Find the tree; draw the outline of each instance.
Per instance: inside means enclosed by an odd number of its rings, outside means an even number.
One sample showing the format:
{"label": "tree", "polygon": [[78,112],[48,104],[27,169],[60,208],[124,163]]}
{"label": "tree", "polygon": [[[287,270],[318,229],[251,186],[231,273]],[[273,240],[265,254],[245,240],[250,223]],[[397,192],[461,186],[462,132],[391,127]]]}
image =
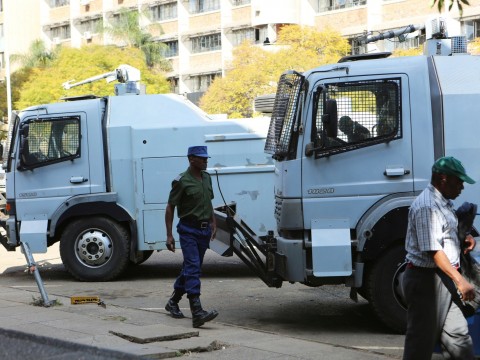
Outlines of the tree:
{"label": "tree", "polygon": [[230,69],[225,78],[216,78],[200,101],[200,107],[209,113],[227,113],[230,118],[247,117],[252,116],[253,110],[253,98],[258,95],[271,93],[275,91],[275,87],[270,84],[273,79],[271,66],[266,66],[271,63],[270,54],[258,47],[253,46],[246,42],[233,50],[233,61]]}
{"label": "tree", "polygon": [[397,49],[393,51],[392,56],[393,57],[409,56],[413,56],[422,55],[423,53],[423,49],[420,47],[415,47],[417,48],[401,49]]}
{"label": "tree", "polygon": [[[456,3],[459,11],[461,15],[463,11],[463,4],[468,5],[466,6],[470,5],[468,1],[469,0],[447,0],[449,1],[448,10],[450,11],[455,3]],[[438,11],[441,12],[445,4],[445,0],[430,0],[430,4],[432,8],[433,7],[437,4]]]}
{"label": "tree", "polygon": [[29,47],[29,51],[25,54],[12,54],[9,59],[13,62],[18,62],[23,68],[44,67],[49,66],[55,59],[58,53],[58,47],[51,51],[46,48],[45,44],[42,40],[38,39],[33,41]]}
{"label": "tree", "polygon": [[165,59],[163,55],[166,50],[166,45],[160,42],[154,40],[153,36],[148,30],[156,26],[158,31],[161,32],[161,28],[157,28],[161,25],[152,25],[148,28],[144,28],[140,26],[140,13],[135,10],[131,10],[122,8],[117,19],[112,25],[103,27],[103,32],[109,35],[116,40],[124,43],[129,48],[139,48],[144,54],[146,64],[150,67],[158,66],[162,70],[167,71],[171,71],[171,65],[169,61]]}
{"label": "tree", "polygon": [[138,49],[123,49],[112,46],[100,46],[92,45],[81,49],[69,48],[61,48],[57,58],[49,68],[32,68],[28,82],[24,83],[20,91],[19,99],[14,103],[14,107],[19,109],[38,104],[56,102],[62,97],[89,94],[94,94],[98,96],[114,95],[114,87],[112,83],[107,83],[104,79],[67,90],[63,89],[62,84],[66,81],[73,79],[80,81],[93,76],[111,72],[121,64],[128,64],[140,70],[142,75],[142,83],[146,84],[148,93],[165,93],[169,91],[169,85],[163,74],[157,70],[148,68],[145,64],[143,53]]}
{"label": "tree", "polygon": [[335,62],[342,56],[346,55],[349,50],[348,42],[337,33],[331,30],[327,30],[320,32],[312,28],[295,25],[283,26],[278,35],[277,46],[271,44],[268,49],[277,51],[268,51],[263,47],[259,47],[246,42],[234,49],[232,62],[224,78],[216,78],[200,101],[200,108],[209,113],[226,113],[230,118],[241,117],[249,117],[254,115],[253,104],[255,97],[276,92],[276,83],[283,72],[291,69],[302,71],[328,63]]}

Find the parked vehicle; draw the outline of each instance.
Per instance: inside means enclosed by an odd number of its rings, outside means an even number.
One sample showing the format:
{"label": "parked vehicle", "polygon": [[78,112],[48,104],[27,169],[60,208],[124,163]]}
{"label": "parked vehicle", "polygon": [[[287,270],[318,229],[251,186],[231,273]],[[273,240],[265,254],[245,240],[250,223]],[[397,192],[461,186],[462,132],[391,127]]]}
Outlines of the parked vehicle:
{"label": "parked vehicle", "polygon": [[233,201],[244,210],[240,211],[260,233],[271,226],[269,214],[273,211],[273,161],[263,151],[269,120],[262,118],[231,120],[219,120],[210,117],[180,95],[144,95],[136,70],[123,64],[115,71],[90,78],[76,84],[64,83],[65,89],[112,76],[121,83],[116,85],[116,96],[102,97],[87,96],[67,99],[63,102],[33,106],[13,115],[5,165],[6,177],[7,218],[1,220],[7,234],[0,241],[9,250],[14,250],[25,241],[33,253],[44,253],[50,245],[60,241],[60,254],[66,268],[76,279],[88,281],[108,281],[120,276],[130,263],[141,264],[156,250],[165,250],[166,233],[164,215],[172,180],[188,167],[186,155],[190,145],[207,145],[210,156],[208,169],[214,181],[215,205]]}
{"label": "parked vehicle", "polygon": [[[351,288],[351,298],[356,299],[358,293],[369,301],[378,317],[394,330],[403,331],[406,325],[406,312],[396,300],[395,293],[397,286],[396,271],[405,258],[404,244],[409,206],[414,199],[430,183],[431,167],[436,158],[446,155],[458,157],[476,180],[480,179],[480,146],[476,135],[480,133],[480,57],[466,54],[466,40],[462,37],[447,37],[444,20],[439,19],[427,24],[429,37],[424,56],[389,58],[389,52],[345,57],[336,64],[322,66],[303,73],[292,71],[284,73],[280,78],[265,150],[275,159],[275,209],[276,231],[265,237],[255,233],[246,220],[230,211],[217,212],[218,222],[223,227],[218,239],[246,261],[268,286],[278,287],[285,281],[302,283],[309,286],[344,284]],[[467,186],[456,204],[460,205],[464,201],[480,203],[480,190],[475,186]],[[399,34],[419,29],[412,27],[391,34]]]}

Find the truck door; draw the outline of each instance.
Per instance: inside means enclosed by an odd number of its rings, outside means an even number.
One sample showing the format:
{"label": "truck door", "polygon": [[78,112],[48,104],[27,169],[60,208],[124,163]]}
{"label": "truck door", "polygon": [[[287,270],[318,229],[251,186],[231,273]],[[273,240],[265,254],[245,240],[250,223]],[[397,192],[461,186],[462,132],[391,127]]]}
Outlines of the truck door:
{"label": "truck door", "polygon": [[18,130],[19,138],[17,149],[15,176],[15,188],[16,210],[18,220],[41,220],[50,219],[53,212],[67,199],[76,195],[90,193],[89,158],[87,143],[86,117],[83,113],[58,116],[52,115],[23,120]]}
{"label": "truck door", "polygon": [[310,137],[306,132],[306,142],[314,143],[314,155],[302,157],[302,191],[305,228],[310,228],[312,219],[321,218],[341,219],[346,221],[350,229],[354,228],[363,214],[382,198],[413,191],[412,157],[410,113],[401,109],[409,109],[408,86],[408,76],[402,74],[390,76],[382,76],[375,79],[350,78],[346,79],[338,78],[317,83],[314,92],[311,113],[312,124]]}

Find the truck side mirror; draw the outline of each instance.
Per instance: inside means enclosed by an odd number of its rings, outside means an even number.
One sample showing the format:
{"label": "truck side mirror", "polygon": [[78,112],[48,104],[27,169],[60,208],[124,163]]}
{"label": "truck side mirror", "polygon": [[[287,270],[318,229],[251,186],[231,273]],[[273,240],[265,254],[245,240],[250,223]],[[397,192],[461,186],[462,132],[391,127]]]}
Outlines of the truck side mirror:
{"label": "truck side mirror", "polygon": [[321,118],[322,120],[323,128],[325,132],[328,137],[336,138],[338,131],[338,122],[337,103],[335,99],[328,99],[326,101],[324,113]]}
{"label": "truck side mirror", "polygon": [[29,153],[28,137],[29,131],[29,124],[25,123],[26,124],[22,124],[19,130],[20,140],[20,145],[19,149],[20,155],[20,161],[19,168],[22,168],[28,164],[28,161],[27,161]]}

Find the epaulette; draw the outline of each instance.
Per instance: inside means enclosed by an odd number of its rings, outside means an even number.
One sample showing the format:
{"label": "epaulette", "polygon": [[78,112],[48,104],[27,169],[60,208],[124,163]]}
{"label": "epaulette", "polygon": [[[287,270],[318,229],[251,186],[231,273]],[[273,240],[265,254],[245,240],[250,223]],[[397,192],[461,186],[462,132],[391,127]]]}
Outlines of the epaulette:
{"label": "epaulette", "polygon": [[181,179],[185,174],[185,172],[181,173],[172,181],[172,186],[173,186],[181,180]]}

